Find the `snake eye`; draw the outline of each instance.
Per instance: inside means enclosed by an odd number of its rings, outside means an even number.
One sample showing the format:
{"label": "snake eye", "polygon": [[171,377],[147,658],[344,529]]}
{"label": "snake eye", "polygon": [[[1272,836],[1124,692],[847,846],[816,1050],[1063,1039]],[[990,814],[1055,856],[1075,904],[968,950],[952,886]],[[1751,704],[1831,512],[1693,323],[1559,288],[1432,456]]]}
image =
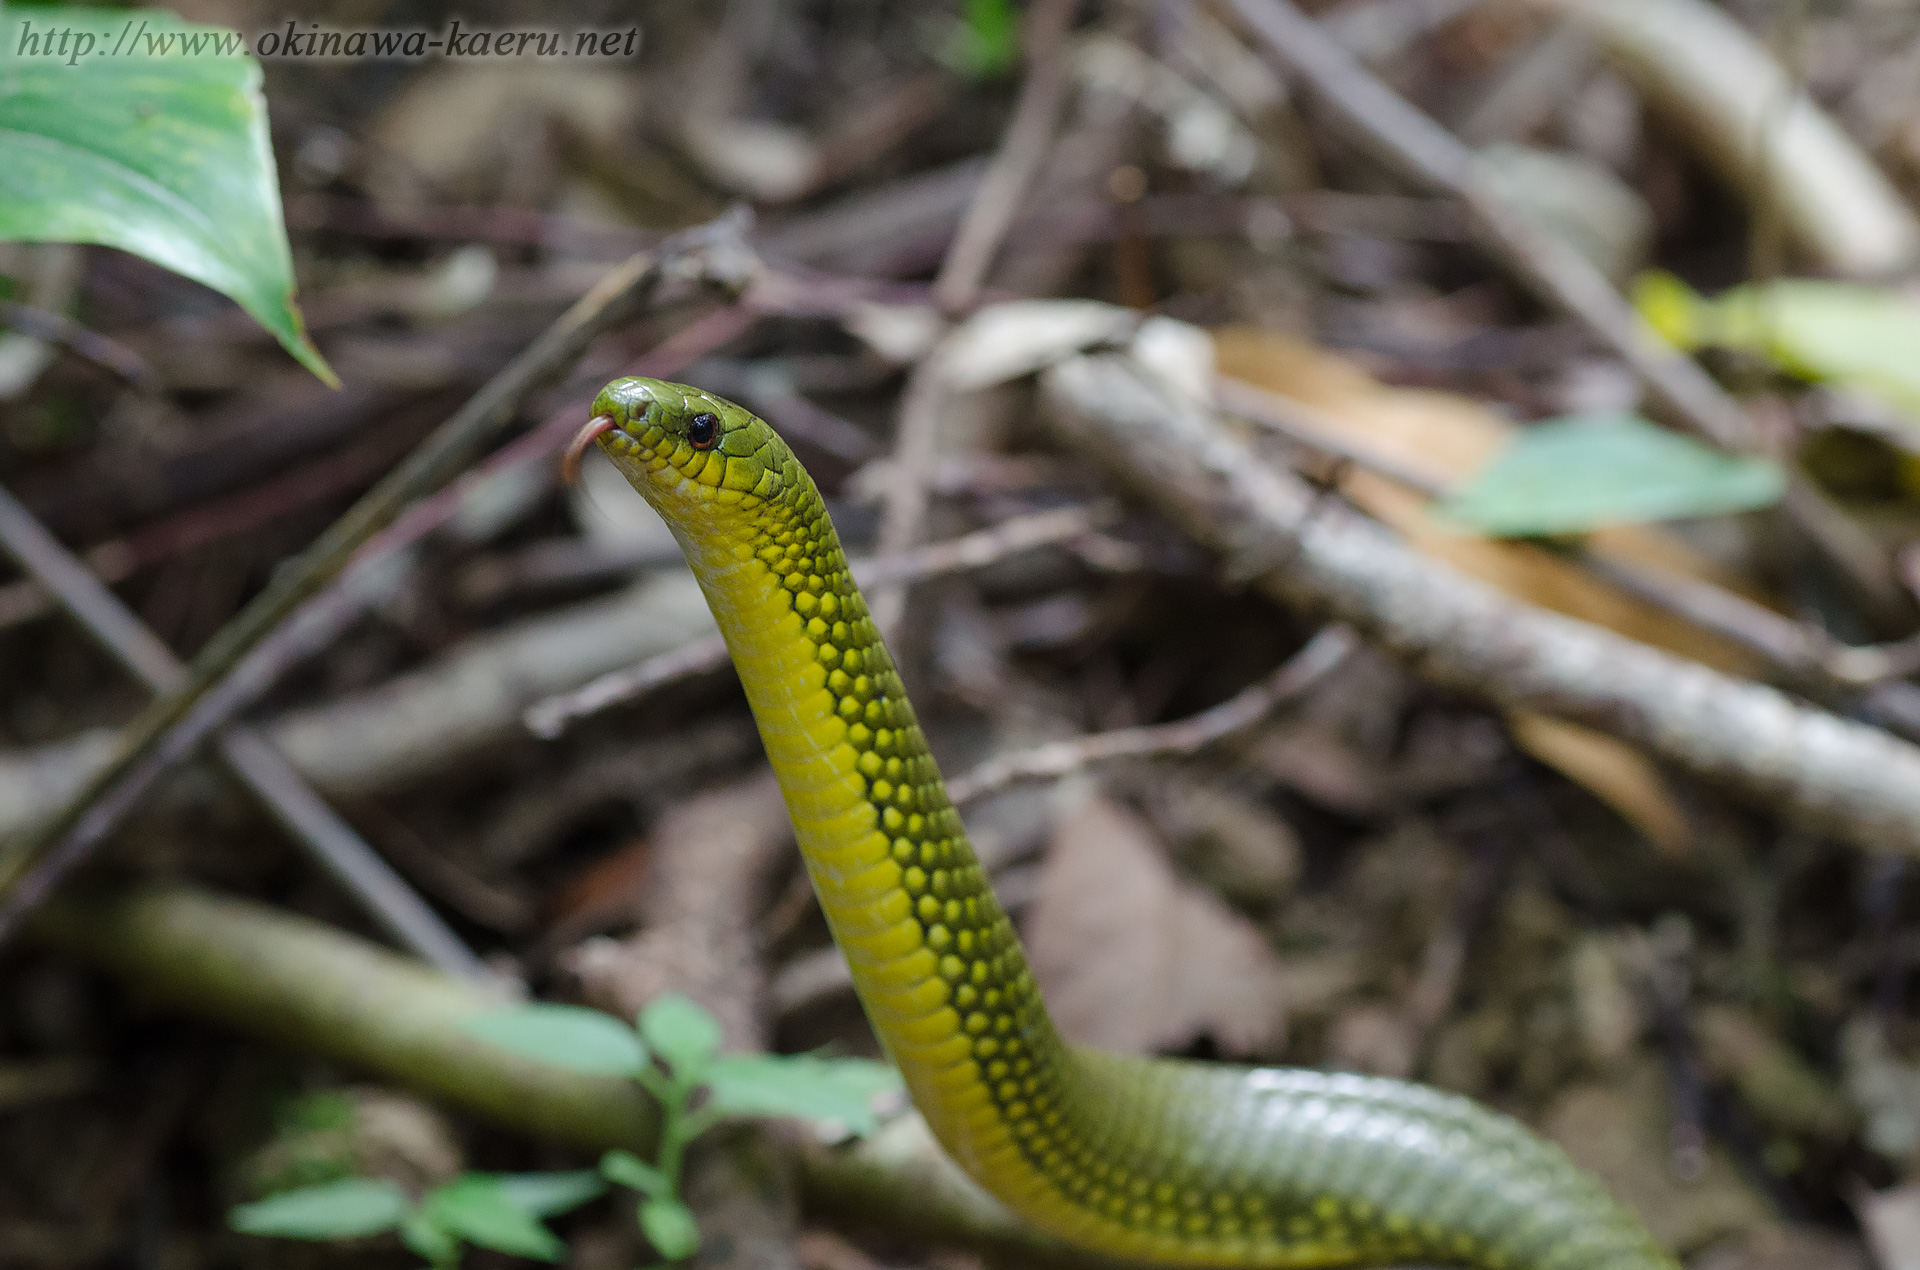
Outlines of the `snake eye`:
{"label": "snake eye", "polygon": [[692,417],[689,421],[687,434],[690,444],[697,450],[708,450],[717,442],[720,432],[720,420],[715,414],[703,412]]}

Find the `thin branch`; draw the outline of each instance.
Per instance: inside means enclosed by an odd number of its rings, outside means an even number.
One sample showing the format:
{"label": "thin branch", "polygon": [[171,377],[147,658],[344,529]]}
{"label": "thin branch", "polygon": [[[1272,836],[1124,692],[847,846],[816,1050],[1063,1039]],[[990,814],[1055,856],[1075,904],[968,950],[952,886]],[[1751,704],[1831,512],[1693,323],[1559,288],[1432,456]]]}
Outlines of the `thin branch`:
{"label": "thin branch", "polygon": [[1029,70],[1010,122],[952,240],[933,285],[936,302],[951,313],[972,307],[989,268],[1045,156],[1067,98],[1069,79],[1065,43],[1078,0],[1038,0],[1022,26]]}
{"label": "thin branch", "polygon": [[[1455,196],[1469,209],[1481,245],[1542,299],[1580,322],[1633,370],[1656,400],[1693,431],[1730,451],[1747,451],[1753,447],[1753,429],[1741,408],[1694,360],[1677,352],[1645,324],[1604,275],[1571,245],[1509,205],[1482,179],[1476,158],[1464,144],[1382,82],[1288,0],[1214,0],[1239,18],[1260,52],[1276,69],[1306,84],[1356,138],[1388,164],[1422,184]],[[1880,612],[1896,614],[1911,610],[1911,599],[1901,594],[1880,548],[1800,476],[1792,475],[1783,507],[1796,525]]]}
{"label": "thin branch", "polygon": [[[344,885],[388,934],[429,963],[458,978],[479,979],[489,974],[484,964],[386,862],[302,779],[272,743],[251,727],[235,724],[220,735],[216,747],[231,773],[323,868]],[[175,689],[186,677],[186,667],[114,594],[63,547],[10,493],[0,488],[0,546],[49,591],[97,643],[156,694]]]}
{"label": "thin branch", "polygon": [[[187,551],[240,534],[367,484],[393,459],[393,445],[378,438],[370,443],[329,455],[233,495],[207,502],[132,528],[120,536],[88,548],[78,556],[95,578],[110,585],[124,580],[141,569]],[[0,628],[21,624],[46,614],[53,606],[52,596],[30,578],[0,586]]]}
{"label": "thin branch", "polygon": [[293,617],[414,501],[444,486],[517,411],[526,398],[564,373],[599,335],[629,320],[657,301],[669,281],[694,280],[737,288],[747,283],[757,263],[742,240],[742,219],[730,215],[630,258],[564,314],[300,556],[282,566],[267,589],[218,632],[192,664],[185,684],[155,701],[125,732],[117,758],[74,797],[54,820],[1,863],[0,885],[14,883],[0,898],[0,940],[123,820],[157,780],[268,687],[279,661],[249,655],[270,638],[282,638],[297,648],[310,647],[311,630]]}
{"label": "thin branch", "polygon": [[[875,588],[981,568],[1017,553],[1088,536],[1115,513],[1110,504],[1073,507],[1011,518],[997,525],[955,539],[892,556],[852,562],[851,568],[862,588]],[[725,641],[716,635],[699,639],[631,666],[601,676],[576,689],[540,700],[524,712],[526,728],[544,739],[556,738],[575,720],[644,695],[668,683],[720,669],[729,660]]]}
{"label": "thin branch", "polygon": [[155,395],[163,391],[162,381],[149,363],[137,352],[118,341],[94,331],[62,315],[16,301],[0,300],[0,322],[36,338],[63,345],[77,355],[111,372],[141,393]]}
{"label": "thin branch", "polygon": [[[1067,31],[1077,7],[1075,0],[1038,0],[1023,26],[1028,71],[1014,114],[946,252],[934,284],[934,301],[949,313],[968,309],[977,299],[988,270],[1045,158],[1068,96]],[[884,490],[879,545],[882,554],[905,552],[923,539],[930,495],[928,474],[935,460],[940,423],[954,395],[937,356],[923,358],[910,376],[901,397],[891,470]],[[906,592],[898,586],[883,586],[868,597],[872,616],[883,633],[891,634],[905,611]]]}
{"label": "thin branch", "polygon": [[1229,568],[1276,598],[1342,619],[1436,680],[1506,708],[1528,709],[1594,727],[1871,851],[1920,852],[1920,750],[1880,731],[1794,702],[1773,688],[1738,680],[1597,627],[1525,604],[1412,551],[1382,527],[1315,493],[1289,472],[1265,461],[1203,407],[1175,396],[1127,357],[1105,355],[1074,358],[1044,373],[1042,391],[1060,434],[1084,454],[1103,464],[1197,539],[1226,555]]}
{"label": "thin branch", "polygon": [[1115,759],[1189,755],[1258,723],[1282,705],[1301,696],[1341,664],[1357,646],[1358,640],[1345,626],[1327,626],[1275,672],[1231,698],[1196,715],[1170,723],[1119,729],[1047,744],[990,759],[947,783],[951,800],[960,807],[1018,781],[1054,779]]}

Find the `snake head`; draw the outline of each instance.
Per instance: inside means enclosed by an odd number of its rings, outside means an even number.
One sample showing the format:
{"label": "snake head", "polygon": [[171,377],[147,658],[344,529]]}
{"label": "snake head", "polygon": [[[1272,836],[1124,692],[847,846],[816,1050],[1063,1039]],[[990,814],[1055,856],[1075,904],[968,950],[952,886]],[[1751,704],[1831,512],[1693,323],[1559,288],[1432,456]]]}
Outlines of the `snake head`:
{"label": "snake head", "polygon": [[767,423],[742,407],[691,386],[633,376],[611,382],[595,398],[592,409],[595,420],[581,435],[595,441],[641,494],[672,522],[726,508],[753,508],[779,496],[800,471],[789,449]]}

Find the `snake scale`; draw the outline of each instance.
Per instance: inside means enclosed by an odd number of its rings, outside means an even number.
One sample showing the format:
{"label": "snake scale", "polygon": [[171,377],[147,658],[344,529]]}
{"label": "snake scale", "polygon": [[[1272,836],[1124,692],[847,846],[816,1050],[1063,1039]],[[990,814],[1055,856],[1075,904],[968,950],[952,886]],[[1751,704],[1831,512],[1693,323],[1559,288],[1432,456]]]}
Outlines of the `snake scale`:
{"label": "snake scale", "polygon": [[1071,1046],[1055,1032],[1010,924],[968,842],[813,481],[769,425],[746,410],[692,387],[629,377],[604,388],[578,444],[595,441],[673,530],[722,630],[782,791],[813,883],[871,1022],[940,1143],[979,1183],[1036,1225],[1093,1253],[1167,1265],[1280,1267],[1445,1264],[1501,1270],[1672,1270],[1677,1263],[1591,1178],[1525,1126],[1465,1099],[1406,1082],[1354,1075],[1127,1057]]}

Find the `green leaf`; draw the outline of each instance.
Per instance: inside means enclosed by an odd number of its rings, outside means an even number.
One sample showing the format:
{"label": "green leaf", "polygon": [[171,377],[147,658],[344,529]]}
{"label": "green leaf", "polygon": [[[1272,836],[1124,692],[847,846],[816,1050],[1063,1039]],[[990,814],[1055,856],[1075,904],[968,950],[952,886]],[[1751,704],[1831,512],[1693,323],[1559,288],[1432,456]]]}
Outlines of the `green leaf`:
{"label": "green leaf", "polygon": [[566,1246],[530,1213],[511,1202],[499,1178],[487,1174],[466,1174],[426,1195],[422,1208],[435,1224],[469,1242],[496,1251],[553,1262],[561,1260]]}
{"label": "green leaf", "polygon": [[1639,280],[1635,301],[1643,316],[1670,340],[1683,348],[1718,347],[1758,356],[1788,374],[1866,394],[1903,413],[1920,416],[1920,307],[1899,292],[1869,286],[1804,279],[1787,279],[1733,288],[1712,299],[1703,298],[1671,275],[1653,274]]}
{"label": "green leaf", "polygon": [[700,1072],[717,1051],[722,1037],[720,1026],[710,1013],[681,994],[669,994],[650,1002],[640,1014],[639,1029],[646,1042],[671,1068],[675,1076],[684,1079],[699,1079]]}
{"label": "green leaf", "polygon": [[1011,0],[964,0],[962,26],[953,58],[965,73],[980,78],[997,76],[1011,69],[1018,57],[1020,38],[1020,16]]}
{"label": "green leaf", "polygon": [[887,1064],[855,1059],[823,1059],[807,1056],[731,1055],[714,1060],[706,1074],[713,1109],[725,1115],[743,1117],[789,1117],[834,1123],[857,1135],[871,1133],[876,1126],[873,1104],[878,1097],[901,1089],[899,1072]]}
{"label": "green leaf", "polygon": [[1601,526],[1750,510],[1778,500],[1785,486],[1784,474],[1774,463],[1758,458],[1727,455],[1631,416],[1597,415],[1559,419],[1527,428],[1486,468],[1440,504],[1441,514],[1458,524],[1492,536],[1529,536],[1584,532]]}
{"label": "green leaf", "polygon": [[425,1211],[416,1211],[406,1217],[400,1227],[400,1238],[406,1248],[435,1266],[457,1265],[460,1257],[460,1240],[437,1223]]}
{"label": "green leaf", "polygon": [[395,1183],[383,1179],[351,1178],[274,1195],[253,1203],[238,1205],[229,1212],[229,1226],[243,1233],[294,1239],[321,1240],[360,1238],[390,1230],[399,1223],[411,1207],[408,1197]]}
{"label": "green leaf", "polygon": [[[0,239],[97,243],[130,251],[224,293],[265,326],[295,358],[331,386],[338,380],[303,332],[257,66],[231,31],[186,23],[162,10],[0,8]],[[67,35],[65,56],[54,52],[51,40]]]}
{"label": "green leaf", "polygon": [[670,1196],[674,1187],[664,1174],[627,1150],[615,1149],[604,1154],[599,1165],[600,1173],[607,1179],[650,1196]]}
{"label": "green leaf", "polygon": [[462,1024],[464,1030],[486,1042],[529,1059],[586,1074],[634,1077],[648,1066],[647,1050],[633,1030],[602,1012],[574,1006],[538,1002],[473,1016]]}
{"label": "green leaf", "polygon": [[693,1215],[685,1205],[675,1199],[655,1197],[642,1202],[638,1215],[639,1225],[651,1244],[667,1261],[679,1261],[689,1256],[700,1247],[700,1233]]}
{"label": "green leaf", "polygon": [[598,1197],[606,1191],[606,1180],[595,1170],[580,1170],[567,1172],[511,1174],[495,1175],[503,1197],[509,1204],[535,1217],[549,1217],[568,1211]]}

